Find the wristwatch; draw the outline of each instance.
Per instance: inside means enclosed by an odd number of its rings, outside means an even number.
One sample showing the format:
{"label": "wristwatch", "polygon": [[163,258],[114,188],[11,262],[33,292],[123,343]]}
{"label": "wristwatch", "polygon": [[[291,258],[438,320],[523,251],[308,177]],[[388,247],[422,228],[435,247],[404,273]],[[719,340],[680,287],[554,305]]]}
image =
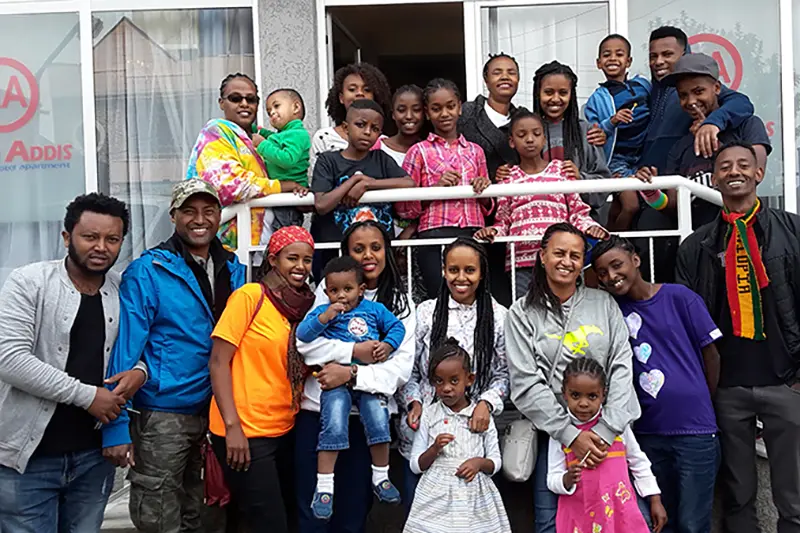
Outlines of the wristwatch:
{"label": "wristwatch", "polygon": [[354,387],[357,381],[358,369],[358,365],[354,364],[350,366],[350,381],[348,382],[348,386],[353,387]]}

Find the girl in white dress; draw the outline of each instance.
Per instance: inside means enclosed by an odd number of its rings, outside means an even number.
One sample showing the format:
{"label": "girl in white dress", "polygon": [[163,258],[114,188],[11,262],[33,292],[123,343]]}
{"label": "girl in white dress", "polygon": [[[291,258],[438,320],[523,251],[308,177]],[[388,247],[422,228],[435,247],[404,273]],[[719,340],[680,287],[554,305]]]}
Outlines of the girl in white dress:
{"label": "girl in white dress", "polygon": [[470,418],[476,406],[465,393],[475,380],[468,353],[460,347],[457,340],[451,338],[431,354],[428,378],[435,389],[437,400],[423,411],[412,448],[410,466],[413,473],[422,474],[405,528],[403,533],[471,533],[477,531],[484,533],[509,533],[511,529],[499,492],[490,477],[500,470],[501,462],[497,431],[493,420],[489,419],[489,427],[484,433],[473,433],[470,429]]}

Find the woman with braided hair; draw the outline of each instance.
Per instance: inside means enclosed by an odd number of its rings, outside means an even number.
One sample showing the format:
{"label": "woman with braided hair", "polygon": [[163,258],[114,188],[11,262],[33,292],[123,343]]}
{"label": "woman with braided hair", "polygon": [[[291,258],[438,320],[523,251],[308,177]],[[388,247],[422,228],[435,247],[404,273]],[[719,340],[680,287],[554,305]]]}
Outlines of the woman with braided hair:
{"label": "woman with braided hair", "polygon": [[[609,448],[630,424],[639,417],[641,411],[633,388],[632,353],[628,340],[629,332],[621,311],[609,293],[584,286],[580,277],[588,247],[585,235],[572,224],[561,222],[550,226],[544,233],[527,295],[516,302],[509,311],[506,326],[506,350],[508,359],[512,400],[520,412],[533,423],[538,431],[538,455],[533,475],[536,533],[555,533],[558,497],[547,488],[548,448],[551,437],[574,452],[591,469],[606,460]],[[604,369],[608,378],[608,392],[602,418],[591,428],[581,428],[570,418],[562,390],[563,371],[570,362],[581,357],[594,358]]]}

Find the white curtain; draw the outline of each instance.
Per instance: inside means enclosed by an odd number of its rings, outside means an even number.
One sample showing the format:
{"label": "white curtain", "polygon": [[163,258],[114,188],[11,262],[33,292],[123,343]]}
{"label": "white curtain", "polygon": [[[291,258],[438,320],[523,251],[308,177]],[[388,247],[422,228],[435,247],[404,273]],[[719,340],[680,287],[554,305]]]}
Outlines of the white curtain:
{"label": "white curtain", "polygon": [[222,116],[217,103],[220,81],[229,73],[242,72],[254,77],[254,46],[251,9],[223,9],[96,13],[95,18],[102,27],[94,42],[94,68],[99,177],[100,189],[127,202],[131,211],[131,230],[120,258],[119,269],[146,249],[153,246],[170,235],[172,227],[167,210],[172,185],[184,178],[191,149],[201,128],[209,119]]}

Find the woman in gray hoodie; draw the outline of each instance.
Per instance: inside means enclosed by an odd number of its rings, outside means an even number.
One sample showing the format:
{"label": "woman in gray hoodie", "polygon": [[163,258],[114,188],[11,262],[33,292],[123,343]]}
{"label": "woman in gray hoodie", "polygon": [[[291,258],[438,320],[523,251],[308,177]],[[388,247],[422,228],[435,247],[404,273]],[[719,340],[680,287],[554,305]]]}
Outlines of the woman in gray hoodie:
{"label": "woman in gray hoodie", "polygon": [[[608,446],[641,414],[632,383],[632,353],[628,340],[629,333],[622,314],[612,297],[608,293],[582,286],[580,278],[588,244],[580,230],[568,223],[557,223],[546,229],[527,296],[515,302],[509,311],[506,326],[506,344],[513,404],[538,428],[538,455],[534,473],[534,496],[536,533],[554,533],[558,496],[550,492],[546,486],[548,443],[550,436],[569,448],[591,468],[605,459]],[[563,371],[570,362],[578,357],[591,357],[603,365],[609,378],[606,404],[603,411],[603,419],[590,431],[580,431],[567,411],[562,392]]]}

